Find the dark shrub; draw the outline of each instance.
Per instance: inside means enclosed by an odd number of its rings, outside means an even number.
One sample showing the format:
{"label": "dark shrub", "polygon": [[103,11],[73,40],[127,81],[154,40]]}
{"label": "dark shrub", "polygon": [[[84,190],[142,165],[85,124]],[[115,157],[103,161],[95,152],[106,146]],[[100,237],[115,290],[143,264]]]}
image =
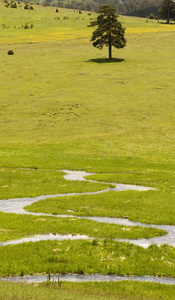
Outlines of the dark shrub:
{"label": "dark shrub", "polygon": [[13,8],[17,8],[17,4],[13,1],[10,2],[10,7]]}
{"label": "dark shrub", "polygon": [[150,19],[154,19],[155,18],[153,13],[151,13],[148,18]]}
{"label": "dark shrub", "polygon": [[8,53],[8,55],[14,55],[14,54],[13,50],[9,50]]}
{"label": "dark shrub", "polygon": [[29,28],[29,24],[28,26],[27,21],[25,25],[24,24],[24,29],[28,29]]}
{"label": "dark shrub", "polygon": [[27,2],[24,7],[24,9],[29,10],[30,8],[30,6]]}
{"label": "dark shrub", "polygon": [[98,246],[98,241],[94,240],[92,242],[92,246]]}

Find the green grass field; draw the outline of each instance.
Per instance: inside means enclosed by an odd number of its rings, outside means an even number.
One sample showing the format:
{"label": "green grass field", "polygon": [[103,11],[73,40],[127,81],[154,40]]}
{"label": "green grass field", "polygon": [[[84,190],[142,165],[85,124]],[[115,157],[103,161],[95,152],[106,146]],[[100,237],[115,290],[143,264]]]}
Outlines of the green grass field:
{"label": "green grass field", "polygon": [[109,283],[79,283],[79,284],[63,282],[60,289],[56,284],[49,283],[37,285],[14,284],[4,283],[0,282],[1,298],[3,300],[12,300],[16,299],[23,300],[25,296],[25,300],[43,300],[48,298],[52,300],[59,299],[81,299],[85,300],[90,299],[94,300],[97,299],[104,299],[131,300],[157,300],[159,299],[172,300],[174,295],[175,290],[174,286],[167,286],[158,284],[144,283],[127,282]]}
{"label": "green grass field", "polygon": [[[92,47],[90,40],[93,29],[86,26],[97,16],[92,13],[61,9],[56,13],[56,8],[34,5],[34,10],[24,10],[24,3],[19,4],[17,9],[6,8],[1,0],[0,5],[0,115],[0,199],[4,199],[73,192],[85,192],[101,190],[111,186],[106,184],[73,181],[69,182],[64,179],[60,170],[82,170],[97,174],[88,178],[104,182],[135,184],[156,187],[157,191],[140,192],[132,191],[51,199],[33,204],[28,210],[47,213],[65,213],[69,210],[73,210],[75,215],[123,217],[146,223],[175,225],[175,198],[175,172],[174,168],[175,156],[175,121],[174,52],[175,48],[174,39],[175,25],[167,25],[157,21],[140,18],[119,16],[119,19],[126,28],[127,46],[122,50],[113,49],[113,60],[107,61],[107,47],[100,51]],[[23,216],[1,213],[0,228],[0,242],[41,233],[61,233],[86,234],[93,237],[106,239],[105,250],[101,241],[96,249],[90,241],[64,242],[63,247],[70,248],[69,252],[52,254],[54,247],[62,247],[58,242],[42,242],[25,244],[0,248],[0,275],[43,272],[68,272],[132,274],[168,276],[175,277],[175,248],[169,246],[146,249],[123,243],[117,243],[107,240],[116,237],[145,238],[163,233],[155,229],[132,228],[132,232],[124,231],[120,226],[98,224],[85,220],[56,219],[55,217],[44,217],[45,221],[36,221],[40,217],[30,216]],[[99,299],[116,298],[117,293],[119,299],[172,299],[174,288],[156,285],[125,282],[121,284],[112,283],[108,290],[99,284],[90,285],[83,288],[78,285],[64,284],[65,290],[61,288],[62,299],[74,299],[74,295],[70,296],[69,290],[76,290],[75,299],[85,299],[89,297],[95,300],[94,287],[99,290]],[[38,290],[35,299],[44,299],[46,291],[53,294],[53,300],[57,291],[52,287],[30,287],[19,285],[15,286],[1,283],[0,287],[2,299],[23,299],[20,293],[28,293],[25,299],[32,299],[33,289]],[[114,259],[111,255],[117,247],[121,249]],[[120,262],[120,251],[126,255],[127,259]],[[77,253],[84,247],[85,252],[80,258]],[[6,55],[12,48],[14,55]],[[31,263],[28,262],[27,253],[30,253]]]}

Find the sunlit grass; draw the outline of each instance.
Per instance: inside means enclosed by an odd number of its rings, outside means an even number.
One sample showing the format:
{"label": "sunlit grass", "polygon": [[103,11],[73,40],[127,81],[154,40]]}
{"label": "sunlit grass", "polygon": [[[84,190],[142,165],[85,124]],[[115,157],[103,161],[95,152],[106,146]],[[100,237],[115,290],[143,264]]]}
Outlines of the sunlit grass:
{"label": "sunlit grass", "polygon": [[0,223],[0,242],[18,239],[26,237],[32,237],[38,234],[56,234],[65,235],[69,234],[76,235],[85,235],[92,239],[95,238],[105,239],[122,238],[129,238],[133,239],[146,238],[150,238],[158,236],[165,235],[167,232],[159,229],[151,228],[142,228],[138,226],[130,228],[129,230],[125,229],[128,227],[117,225],[100,223],[84,219],[85,220],[80,220],[75,217],[67,218],[63,218],[42,216],[34,216],[10,214],[0,213],[1,218]]}
{"label": "sunlit grass", "polygon": [[3,247],[0,247],[0,259],[3,263],[0,267],[0,274],[11,276],[16,274],[20,275],[42,273],[58,274],[61,273],[95,274],[116,274],[120,276],[125,275],[131,276],[132,275],[140,276],[147,275],[167,277],[175,277],[174,271],[175,265],[174,256],[175,258],[175,248],[165,245],[159,247],[156,245],[152,245],[147,249],[127,243],[121,243],[108,240],[100,241],[95,240],[91,241],[43,241],[35,243],[25,243],[17,245],[11,245]]}
{"label": "sunlit grass", "polygon": [[101,300],[111,299],[124,300],[161,300],[162,298],[165,300],[172,300],[175,292],[175,289],[173,285],[168,286],[155,283],[150,283],[132,282],[124,281],[122,282],[101,282],[76,283],[62,282],[61,285],[56,282],[48,282],[40,284],[17,284],[0,282],[1,298],[3,300],[13,300],[17,297],[18,300],[24,300],[24,294],[25,296],[25,300],[44,300],[48,298],[52,300],[59,299],[85,300],[89,299],[94,300],[98,299]]}
{"label": "sunlit grass", "polygon": [[[16,10],[7,8],[0,2],[0,58],[1,62],[0,79],[1,100],[0,105],[0,133],[1,139],[0,164],[1,168],[0,199],[30,196],[71,191],[89,191],[105,188],[106,185],[71,182],[66,182],[56,170],[82,170],[99,173],[92,178],[103,181],[129,183],[156,187],[159,191],[142,192],[126,192],[119,195],[112,192],[102,196],[68,198],[66,202],[56,207],[54,200],[49,208],[49,201],[41,203],[40,211],[46,203],[45,212],[65,212],[73,208],[76,214],[88,215],[123,216],[139,221],[174,224],[174,208],[173,204],[174,186],[174,135],[175,129],[174,74],[175,62],[174,25],[168,25],[142,18],[123,17],[119,18],[126,29],[127,46],[123,49],[113,49],[114,60],[107,61],[107,47],[100,51],[92,47],[90,40],[93,28],[86,27],[97,14],[84,12],[80,15],[77,11],[61,9],[56,13],[53,7],[34,6],[34,11],[25,11],[23,2]],[[61,246],[56,242],[33,243],[0,248],[1,262],[1,274],[26,274],[36,272],[66,272],[113,273],[127,275],[134,274],[164,276],[174,276],[174,247],[162,246],[151,246],[148,250],[128,244],[100,241],[98,246],[93,246],[91,241],[63,242]],[[1,241],[41,233],[55,233],[90,234],[95,238],[132,237],[140,238],[152,236],[161,232],[145,231],[139,228],[132,228],[132,233],[113,225],[97,224],[83,220],[65,220],[49,217],[45,223],[32,216],[20,216],[1,213]],[[145,299],[155,299],[156,291],[150,295]],[[13,57],[6,54],[11,48],[14,52]],[[33,28],[24,29],[26,22]],[[18,168],[35,168],[35,170],[22,170]],[[119,259],[126,254],[126,260]],[[61,252],[53,250],[61,248]],[[65,251],[69,246],[71,251]],[[111,204],[116,205],[114,210]]]}

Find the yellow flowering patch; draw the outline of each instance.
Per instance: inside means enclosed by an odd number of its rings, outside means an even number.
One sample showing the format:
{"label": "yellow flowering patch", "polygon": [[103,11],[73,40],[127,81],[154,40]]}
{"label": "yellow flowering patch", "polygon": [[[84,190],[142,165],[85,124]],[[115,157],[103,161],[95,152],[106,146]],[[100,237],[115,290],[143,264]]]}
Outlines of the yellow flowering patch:
{"label": "yellow flowering patch", "polygon": [[145,33],[151,33],[162,32],[166,32],[175,31],[175,27],[167,25],[161,25],[158,27],[144,27],[130,28],[126,28],[126,32],[127,34],[131,34],[136,33],[134,34]]}

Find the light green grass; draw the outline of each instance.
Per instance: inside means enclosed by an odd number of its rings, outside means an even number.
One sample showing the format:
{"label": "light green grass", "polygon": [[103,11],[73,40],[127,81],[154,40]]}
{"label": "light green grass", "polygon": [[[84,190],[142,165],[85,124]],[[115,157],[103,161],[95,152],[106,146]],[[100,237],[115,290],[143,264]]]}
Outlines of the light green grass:
{"label": "light green grass", "polygon": [[67,210],[72,210],[74,215],[90,216],[121,217],[126,217],[134,221],[139,221],[144,223],[161,224],[168,224],[175,225],[175,219],[174,190],[175,175],[174,171],[168,170],[123,170],[118,168],[118,171],[115,173],[99,174],[87,176],[87,179],[97,180],[103,182],[123,183],[140,185],[154,187],[158,190],[143,192],[137,191],[109,192],[104,194],[94,195],[89,195],[66,197],[65,201],[60,198],[50,199],[38,202],[26,207],[27,210],[35,212],[51,213],[56,214],[63,214],[67,213]]}
{"label": "light green grass", "polygon": [[[127,47],[120,50],[113,49],[114,60],[107,62],[107,49],[100,51],[92,47],[90,41],[92,30],[87,27],[91,17],[85,12],[80,15],[75,11],[60,9],[58,14],[51,8],[35,6],[33,11],[24,11],[23,7],[16,9],[4,8],[4,3],[0,1],[0,58],[1,62],[0,79],[0,114],[0,134],[1,138],[0,155],[1,178],[0,199],[70,191],[86,191],[104,188],[101,184],[76,183],[66,183],[56,171],[65,169],[82,170],[99,173],[95,178],[103,181],[139,184],[156,187],[160,190],[143,193],[129,192],[118,194],[111,193],[101,196],[93,196],[93,207],[88,197],[75,197],[75,203],[71,204],[71,198],[67,199],[68,203],[57,208],[46,206],[46,211],[66,211],[72,204],[76,214],[93,214],[125,216],[139,221],[174,224],[174,135],[175,129],[174,74],[175,62],[174,25],[169,26],[153,21],[129,17],[119,17],[126,30]],[[106,242],[106,247],[103,241],[96,247],[90,242],[44,242],[4,247],[0,248],[1,274],[15,274],[52,271],[53,272],[83,272],[95,273],[142,274],[174,277],[174,247],[163,246],[159,248],[155,246],[145,249],[132,245]],[[93,230],[93,224],[87,221],[75,221],[79,224],[75,229],[69,220],[59,220],[61,226],[56,228],[55,218],[48,218],[48,226],[35,226],[36,218],[28,216],[16,216],[1,214],[3,220],[1,236],[1,240],[42,232],[95,233],[95,238],[102,236],[103,225],[98,225],[99,232]],[[153,289],[145,294],[144,288],[138,292],[137,297],[133,294],[134,286],[125,282],[125,287],[119,286],[120,292],[124,289],[121,299],[162,299],[172,299],[168,291],[171,287],[162,287],[162,291],[157,292],[158,288]],[[106,237],[113,236],[115,230],[108,226],[108,233],[103,233]],[[22,29],[26,22],[34,28]],[[14,52],[13,57],[6,54],[11,48]],[[18,168],[35,168],[35,170],[22,170]],[[57,251],[53,249],[67,250],[70,246],[71,251]],[[111,210],[114,203],[116,204],[114,212]],[[86,212],[83,206],[86,200]],[[143,230],[139,236],[145,236]],[[70,17],[64,21],[64,16]],[[81,228],[86,224],[88,228]],[[103,291],[102,285],[98,288]]]}
{"label": "light green grass", "polygon": [[10,169],[2,168],[0,171],[0,187],[1,199],[6,198],[4,199],[14,198],[33,197],[43,195],[60,194],[64,194],[76,192],[77,193],[90,192],[95,191],[104,190],[110,187],[114,187],[114,185],[86,182],[87,181],[82,182],[80,181],[75,183],[74,181],[68,181],[62,177],[67,173],[58,170],[22,169]]}
{"label": "light green grass", "polygon": [[93,299],[91,300],[101,299],[105,300],[105,299],[128,300],[158,300],[162,299],[167,300],[173,300],[175,290],[174,286],[168,286],[157,284],[150,283],[132,282],[122,282],[94,283],[72,283],[62,282],[61,288],[55,283],[31,284],[33,285],[20,284],[6,283],[0,282],[1,298],[3,300],[12,300],[16,299],[21,300],[30,300],[34,300],[52,299],[50,300],[61,299],[65,300],[72,299]]}
{"label": "light green grass", "polygon": [[[5,152],[2,157],[3,164],[8,166],[12,164],[16,166],[30,164],[34,161],[36,166],[48,166],[55,168],[64,163],[67,167],[71,165],[79,168],[96,167],[100,165],[102,169],[108,157],[114,157],[113,161],[108,163],[108,170],[112,164],[116,169],[119,161],[131,158],[139,165],[144,160],[156,163],[165,163],[174,161],[174,80],[173,71],[174,58],[173,31],[161,31],[167,28],[174,30],[174,26],[169,27],[156,23],[160,30],[154,34],[151,30],[156,24],[150,22],[149,28],[150,32],[126,34],[127,46],[121,50],[114,50],[113,56],[125,60],[121,62],[99,63],[107,54],[107,49],[100,51],[92,47],[89,41],[91,34],[86,27],[90,19],[84,19],[82,29],[85,39],[75,39],[57,40],[52,37],[50,42],[44,42],[33,44],[22,44],[22,39],[20,44],[11,45],[1,44],[1,58],[3,62],[0,75],[1,95],[1,144]],[[71,23],[71,20],[62,20],[61,25],[49,24],[52,13],[55,17],[54,8],[41,8],[37,6],[34,12],[23,11],[29,15],[37,14],[46,37],[48,29],[51,34],[53,25],[57,33],[60,29],[65,33],[68,27],[71,33],[78,28],[77,23]],[[36,41],[40,41],[41,34],[38,27],[34,26],[30,31],[34,30]],[[44,159],[36,157],[36,152],[42,154],[51,153],[51,157]],[[8,48],[13,48],[15,56],[7,56]],[[7,28],[5,35],[11,39],[11,44],[15,42]],[[131,19],[133,24],[138,28],[138,18]],[[20,31],[13,29],[16,36],[22,38]],[[147,26],[145,20],[140,20],[141,25]],[[21,16],[21,11],[16,10],[17,17]],[[14,154],[16,160],[11,160]],[[69,10],[69,14],[76,14]],[[18,152],[21,157],[18,161]],[[128,27],[129,19],[126,18]],[[46,19],[41,18],[44,14]],[[9,12],[13,10],[5,9]],[[112,144],[112,148],[107,146]],[[28,157],[26,162],[26,152]],[[94,162],[92,158],[97,158]],[[56,153],[56,157],[52,156]]]}
{"label": "light green grass", "polygon": [[[38,202],[26,207],[27,211],[47,213],[58,214],[73,214],[79,216],[88,216],[111,217],[124,217],[134,221],[151,224],[166,224],[175,225],[175,210],[174,195],[169,193],[157,192],[153,191],[143,192],[132,191],[118,192],[114,192],[110,191],[110,192],[104,194],[94,195],[72,196],[65,199],[60,198],[50,199]],[[72,212],[67,212],[67,210],[71,210]]]}
{"label": "light green grass", "polygon": [[147,249],[127,243],[116,242],[107,240],[97,242],[97,241],[43,241],[35,243],[31,242],[17,245],[11,245],[3,247],[0,247],[0,258],[1,262],[0,270],[0,274],[9,276],[14,275],[42,273],[57,274],[62,273],[96,274],[94,273],[103,274],[134,275],[142,276],[145,275],[168,277],[175,277],[175,248],[170,246],[164,245],[160,246],[152,245]]}
{"label": "light green grass", "polygon": [[[1,5],[0,22],[2,23],[1,40],[0,44],[13,43],[33,43],[49,41],[58,40],[73,39],[77,39],[79,36],[84,37],[84,35],[88,38],[88,32],[91,32],[87,27],[85,34],[84,32],[84,27],[86,27],[86,23],[90,21],[94,14],[92,12],[92,16],[88,16],[87,12],[85,12],[80,16],[77,10],[69,10],[61,8],[59,9],[59,13],[56,13],[56,9],[53,7],[48,7],[33,5],[34,10],[24,10],[25,3],[21,2],[17,9],[5,8],[3,3],[1,0],[0,7]],[[26,22],[30,28],[25,29]],[[13,18],[10,17],[13,13]]]}
{"label": "light green grass", "polygon": [[37,234],[50,234],[50,233],[63,235],[68,234],[77,235],[77,234],[90,236],[88,237],[93,238],[111,239],[116,238],[129,238],[133,239],[146,238],[151,238],[157,236],[166,234],[166,231],[161,230],[153,228],[142,228],[138,226],[133,227],[128,230],[126,226],[123,226],[111,224],[106,224],[88,220],[79,220],[75,217],[69,218],[61,218],[42,216],[35,216],[21,215],[0,213],[0,241],[6,241],[15,239],[19,239],[25,237],[30,237]]}

